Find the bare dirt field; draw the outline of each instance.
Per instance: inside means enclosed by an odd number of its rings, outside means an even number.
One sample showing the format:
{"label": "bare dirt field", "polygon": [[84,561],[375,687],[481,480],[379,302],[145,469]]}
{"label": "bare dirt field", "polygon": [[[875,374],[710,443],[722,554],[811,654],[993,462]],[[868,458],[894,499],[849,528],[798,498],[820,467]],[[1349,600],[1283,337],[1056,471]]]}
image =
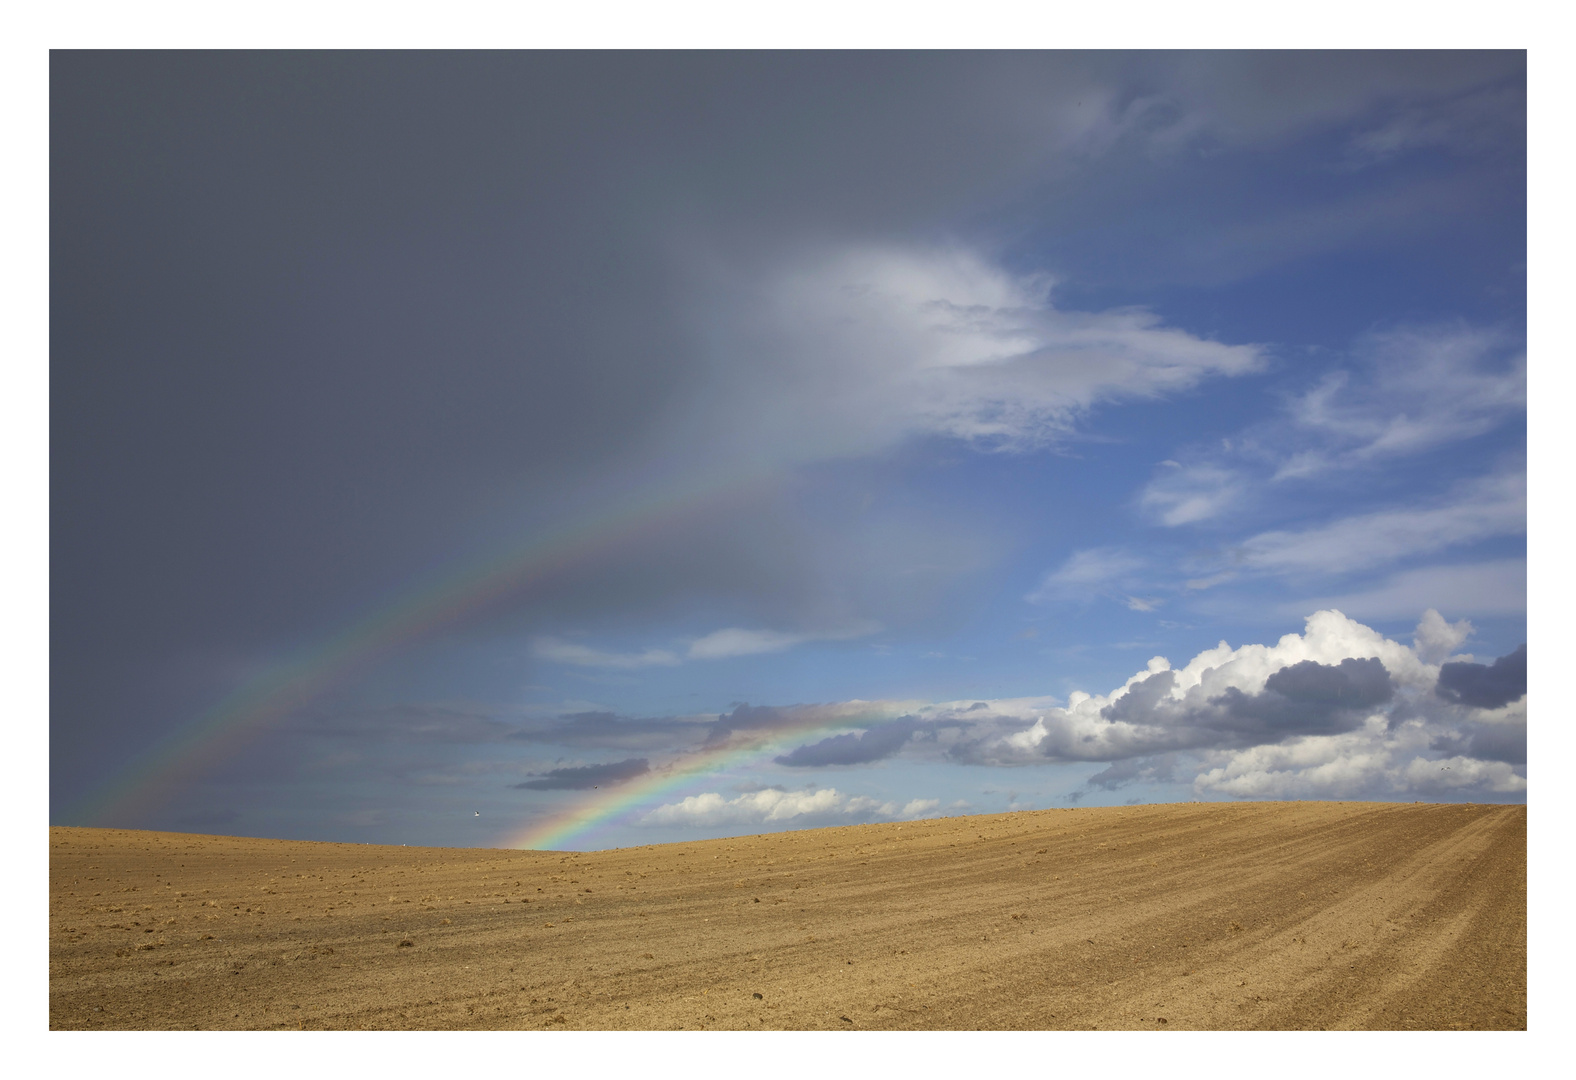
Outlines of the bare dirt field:
{"label": "bare dirt field", "polygon": [[1055,810],[828,829],[587,853],[385,847],[75,828],[51,828],[50,1021],[52,1029],[700,1029],[1523,1029],[1527,1026],[1526,807],[1268,802]]}

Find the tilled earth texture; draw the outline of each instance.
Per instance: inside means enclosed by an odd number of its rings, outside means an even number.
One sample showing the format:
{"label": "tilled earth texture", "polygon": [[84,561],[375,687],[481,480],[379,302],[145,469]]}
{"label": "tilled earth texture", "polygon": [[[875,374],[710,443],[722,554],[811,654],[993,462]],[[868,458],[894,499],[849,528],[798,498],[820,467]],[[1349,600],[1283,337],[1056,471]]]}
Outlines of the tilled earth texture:
{"label": "tilled earth texture", "polygon": [[50,1017],[52,1029],[1336,1029],[1525,1029],[1527,1018],[1525,806],[1271,803],[1052,810],[827,829],[586,853],[388,847],[75,828],[51,828]]}

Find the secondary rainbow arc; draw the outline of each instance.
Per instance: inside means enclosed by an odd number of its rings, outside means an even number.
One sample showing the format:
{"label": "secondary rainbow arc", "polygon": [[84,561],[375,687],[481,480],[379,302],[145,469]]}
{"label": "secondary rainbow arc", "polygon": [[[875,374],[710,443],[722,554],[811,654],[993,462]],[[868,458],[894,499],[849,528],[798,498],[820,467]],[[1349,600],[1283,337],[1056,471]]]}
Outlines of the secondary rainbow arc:
{"label": "secondary rainbow arc", "polygon": [[593,834],[596,829],[613,824],[615,818],[682,787],[697,777],[779,752],[789,743],[822,734],[865,727],[913,710],[918,702],[851,702],[830,714],[814,706],[798,710],[786,710],[788,719],[769,729],[734,733],[724,742],[683,755],[655,771],[566,808],[545,821],[534,823],[513,836],[506,846],[530,849],[554,849]]}
{"label": "secondary rainbow arc", "polygon": [[652,490],[605,511],[477,562],[461,566],[407,592],[312,649],[253,678],[201,716],[135,758],[110,783],[79,801],[70,817],[83,823],[147,820],[185,784],[235,754],[242,745],[331,686],[408,643],[546,575],[561,572],[694,511],[703,504],[748,490],[771,475],[758,468],[713,477],[703,482]]}

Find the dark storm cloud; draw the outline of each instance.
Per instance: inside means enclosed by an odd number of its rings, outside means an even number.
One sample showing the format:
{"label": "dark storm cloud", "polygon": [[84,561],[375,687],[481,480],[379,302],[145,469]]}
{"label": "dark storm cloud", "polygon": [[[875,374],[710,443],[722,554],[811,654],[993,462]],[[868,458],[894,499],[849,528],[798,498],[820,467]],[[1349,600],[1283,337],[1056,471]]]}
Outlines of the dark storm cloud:
{"label": "dark storm cloud", "polygon": [[[66,655],[226,640],[243,643],[328,629],[441,553],[462,556],[477,532],[540,525],[509,506],[544,507],[655,437],[665,412],[705,374],[673,265],[687,244],[758,262],[814,233],[832,241],[902,235],[975,212],[986,192],[1030,191],[1050,177],[1064,185],[1122,143],[1143,149],[1169,131],[1211,130],[1232,145],[1364,113],[1374,101],[1438,97],[1516,74],[1516,56],[1286,54],[1275,59],[1165,54],[261,54],[56,52],[51,59],[52,534],[57,565],[72,567],[53,600]],[[794,596],[792,560],[737,558],[783,532],[780,521],[741,535],[750,514],[729,514],[723,529],[704,521],[598,593],[594,572],[556,600],[561,612],[655,602],[705,584],[728,594]],[[1060,204],[1035,196],[1019,211],[1043,222]],[[761,567],[782,562],[785,581],[760,581]],[[711,545],[675,575],[694,539]],[[1124,101],[1163,102],[1139,118]]]}
{"label": "dark storm cloud", "polygon": [[650,772],[648,759],[638,758],[613,763],[551,770],[539,778],[510,786],[518,789],[541,790],[582,790],[606,785],[610,786],[623,783]]}
{"label": "dark storm cloud", "polygon": [[921,726],[916,720],[906,718],[895,722],[871,728],[861,733],[851,733],[830,737],[815,743],[801,746],[789,753],[775,758],[776,763],[792,767],[809,767],[864,764],[890,757],[902,749]]}
{"label": "dark storm cloud", "polygon": [[[1442,103],[1520,78],[1521,54],[1281,54],[1277,55],[858,53],[252,53],[54,51],[50,60],[51,799],[79,796],[177,721],[200,715],[255,672],[322,640],[437,574],[603,510],[629,493],[747,448],[775,400],[753,366],[705,353],[719,312],[698,265],[749,288],[798,250],[958,234],[993,249],[1062,235],[1048,257],[1109,286],[1141,272],[1186,281],[1209,250],[1217,277],[1264,263],[1289,231],[1319,244],[1333,215],[1231,198],[1243,150],[1324,125],[1363,123],[1365,162],[1418,144],[1457,145]],[[947,522],[895,523],[890,541],[852,553],[843,522],[815,521],[799,502],[764,488],[710,500],[662,529],[614,539],[477,611],[464,642],[636,613],[668,612],[698,596],[759,626],[798,630],[865,618],[891,626],[937,618],[965,568],[985,562],[970,533],[942,536]],[[1451,191],[1424,205],[1386,188],[1370,221],[1393,230],[1439,219],[1438,205],[1465,206],[1481,172],[1452,160]],[[586,722],[564,739],[636,750],[655,729]],[[455,739],[494,738],[489,722],[453,720]],[[405,717],[413,740],[449,721]],[[703,424],[684,405],[705,398]],[[719,391],[717,371],[740,372]]]}
{"label": "dark storm cloud", "polygon": [[1441,666],[1436,691],[1439,696],[1451,702],[1486,709],[1498,708],[1522,698],[1527,693],[1527,664],[1526,643],[1512,652],[1497,659],[1490,665],[1463,662],[1447,663]]}

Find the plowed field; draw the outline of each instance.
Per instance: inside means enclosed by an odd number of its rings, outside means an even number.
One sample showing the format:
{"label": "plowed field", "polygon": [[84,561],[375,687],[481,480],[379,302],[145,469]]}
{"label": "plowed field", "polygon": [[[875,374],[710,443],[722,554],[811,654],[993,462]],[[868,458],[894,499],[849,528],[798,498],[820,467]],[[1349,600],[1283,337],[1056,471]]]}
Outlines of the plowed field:
{"label": "plowed field", "polygon": [[376,1028],[1109,1029],[1526,1028],[1527,996],[1526,807],[1265,802],[1055,810],[828,829],[578,854],[313,843],[93,829],[51,828],[50,1019],[52,1029]]}

